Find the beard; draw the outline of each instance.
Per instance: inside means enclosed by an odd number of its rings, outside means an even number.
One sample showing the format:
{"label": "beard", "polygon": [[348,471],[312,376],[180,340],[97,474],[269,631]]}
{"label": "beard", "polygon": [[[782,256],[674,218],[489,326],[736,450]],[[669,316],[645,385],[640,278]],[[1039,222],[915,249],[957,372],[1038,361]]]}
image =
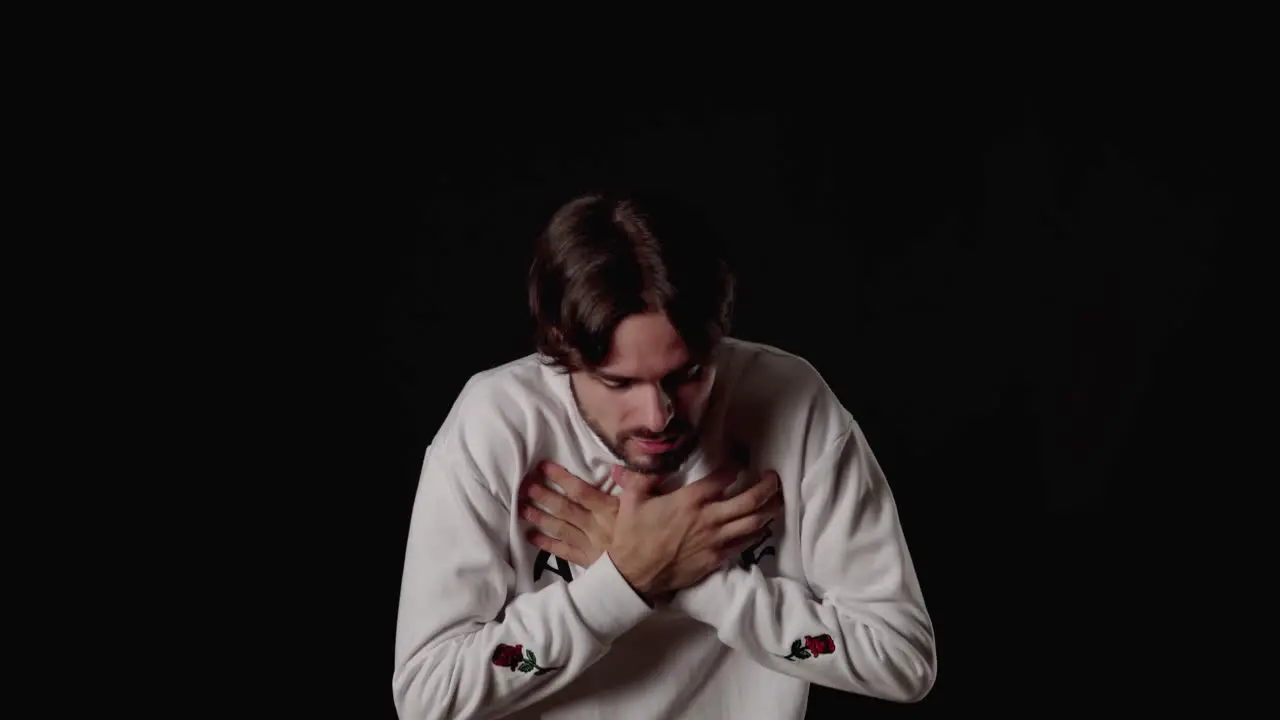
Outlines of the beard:
{"label": "beard", "polygon": [[[664,475],[672,473],[679,469],[697,447],[697,428],[682,418],[674,417],[662,431],[655,433],[641,428],[621,431],[611,438],[583,407],[574,391],[573,396],[581,416],[589,428],[627,470],[648,475]],[[626,442],[632,438],[644,440],[666,440],[679,443],[667,452],[655,454],[643,454],[634,458],[627,455],[624,450]]]}

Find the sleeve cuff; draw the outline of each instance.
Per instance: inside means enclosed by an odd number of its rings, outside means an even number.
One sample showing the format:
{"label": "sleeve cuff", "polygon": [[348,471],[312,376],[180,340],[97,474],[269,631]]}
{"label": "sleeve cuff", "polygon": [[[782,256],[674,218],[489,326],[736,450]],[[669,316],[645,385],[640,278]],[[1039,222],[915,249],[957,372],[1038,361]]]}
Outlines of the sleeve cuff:
{"label": "sleeve cuff", "polygon": [[736,569],[723,569],[713,573],[697,584],[676,593],[671,602],[672,607],[681,611],[693,618],[706,624],[717,627],[728,611],[733,595],[731,591],[729,573]]}
{"label": "sleeve cuff", "polygon": [[614,565],[608,553],[605,553],[578,578],[568,585],[568,590],[585,624],[603,642],[610,642],[654,612],[628,583]]}

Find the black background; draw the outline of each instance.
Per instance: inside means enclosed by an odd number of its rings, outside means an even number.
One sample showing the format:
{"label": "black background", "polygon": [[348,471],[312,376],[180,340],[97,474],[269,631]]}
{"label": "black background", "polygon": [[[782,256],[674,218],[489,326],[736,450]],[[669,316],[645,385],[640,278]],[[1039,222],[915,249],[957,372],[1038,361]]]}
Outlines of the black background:
{"label": "black background", "polygon": [[1178,669],[1189,639],[1178,618],[1207,599],[1173,589],[1190,552],[1183,511],[1198,500],[1187,492],[1221,463],[1220,353],[1234,334],[1224,268],[1240,230],[1235,217],[1243,144],[1237,89],[1212,72],[1155,65],[1022,75],[1011,62],[1001,72],[943,67],[909,81],[874,76],[777,84],[722,83],[688,89],[551,75],[495,86],[436,75],[429,81],[346,79],[312,139],[323,162],[303,152],[316,191],[306,224],[287,251],[279,327],[306,326],[316,349],[281,374],[307,378],[290,416],[305,430],[293,458],[291,512],[306,517],[316,536],[285,539],[291,550],[276,566],[317,620],[307,661],[331,692],[358,699],[361,717],[393,717],[389,680],[403,545],[423,451],[469,375],[530,352],[524,282],[532,239],[560,203],[605,181],[664,182],[702,203],[732,243],[740,281],[734,335],[796,352],[815,365],[861,424],[894,490],[937,635],[940,673],[932,694],[919,705],[901,707],[814,688],[809,716],[1096,707],[1108,696],[1170,700],[1208,683],[1206,668]]}

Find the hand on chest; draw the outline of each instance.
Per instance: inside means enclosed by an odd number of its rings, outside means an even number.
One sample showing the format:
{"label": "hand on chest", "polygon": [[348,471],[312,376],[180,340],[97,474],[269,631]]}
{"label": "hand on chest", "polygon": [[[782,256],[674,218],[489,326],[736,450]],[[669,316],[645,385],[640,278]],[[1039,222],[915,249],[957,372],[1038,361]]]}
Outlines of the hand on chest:
{"label": "hand on chest", "polygon": [[[757,566],[767,575],[800,573],[800,561],[788,520],[797,516],[792,507],[795,484],[770,475],[741,461],[719,462],[707,453],[692,458],[682,471],[661,479],[626,473],[607,473],[595,478],[582,470],[591,464],[580,462],[540,462],[526,478],[519,489],[511,530],[512,558],[524,592],[556,581],[573,582],[605,552],[618,551],[614,533],[624,488],[637,481],[644,483],[644,493],[631,496],[639,503],[654,501],[654,508],[669,516],[673,527],[684,523],[716,557],[721,567],[736,567],[747,570]],[[668,540],[665,525],[655,529],[655,541]]]}

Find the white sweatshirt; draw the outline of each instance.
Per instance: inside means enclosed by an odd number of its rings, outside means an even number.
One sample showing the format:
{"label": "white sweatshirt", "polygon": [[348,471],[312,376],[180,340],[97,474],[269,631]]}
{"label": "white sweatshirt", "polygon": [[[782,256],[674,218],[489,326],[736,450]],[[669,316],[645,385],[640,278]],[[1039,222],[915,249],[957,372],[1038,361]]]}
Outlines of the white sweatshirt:
{"label": "white sweatshirt", "polygon": [[590,568],[571,565],[541,551],[525,538],[531,525],[517,514],[519,483],[539,461],[550,460],[609,493],[621,492],[607,477],[616,459],[580,418],[568,379],[531,355],[472,377],[427,450],[408,535],[397,629],[392,693],[401,719],[497,717],[630,720],[677,718],[776,719],[804,717],[810,682],[894,701],[915,702],[933,687],[936,661],[933,632],[889,487],[858,425],[808,362],[772,347],[726,338],[715,355],[716,370],[702,445],[662,487],[669,489],[707,476],[733,442],[750,450],[749,479],[769,468],[781,477],[785,507],[765,541],[656,610],[639,599],[605,553]]}

